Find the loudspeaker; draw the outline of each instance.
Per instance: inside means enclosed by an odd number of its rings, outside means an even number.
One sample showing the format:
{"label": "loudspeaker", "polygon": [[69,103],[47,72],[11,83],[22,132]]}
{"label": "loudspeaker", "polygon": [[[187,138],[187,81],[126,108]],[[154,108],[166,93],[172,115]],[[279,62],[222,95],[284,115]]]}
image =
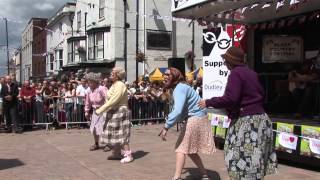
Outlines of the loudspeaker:
{"label": "loudspeaker", "polygon": [[169,58],[168,61],[168,67],[173,67],[178,69],[183,73],[181,74],[185,75],[185,59],[183,58]]}

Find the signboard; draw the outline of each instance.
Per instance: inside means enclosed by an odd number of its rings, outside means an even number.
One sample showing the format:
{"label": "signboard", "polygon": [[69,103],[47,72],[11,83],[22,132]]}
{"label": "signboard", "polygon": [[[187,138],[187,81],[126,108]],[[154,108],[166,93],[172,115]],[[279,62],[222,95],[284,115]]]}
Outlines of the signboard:
{"label": "signboard", "polygon": [[278,62],[283,63],[298,62],[302,62],[303,58],[303,40],[301,37],[297,36],[265,36],[263,37],[262,58],[262,62],[265,63],[271,63]]}
{"label": "signboard", "polygon": [[172,5],[171,10],[172,12],[187,8],[207,1],[209,0],[172,0]]}
{"label": "signboard", "polygon": [[293,134],[294,130],[294,126],[293,124],[281,123],[277,123],[277,131],[275,147],[276,150],[292,153],[292,150],[295,150],[296,148],[298,138],[294,135]]}
{"label": "signboard", "polygon": [[301,138],[300,154],[304,156],[311,156],[315,157],[320,158],[320,127],[310,126],[305,125],[301,125],[301,136],[304,138]]}

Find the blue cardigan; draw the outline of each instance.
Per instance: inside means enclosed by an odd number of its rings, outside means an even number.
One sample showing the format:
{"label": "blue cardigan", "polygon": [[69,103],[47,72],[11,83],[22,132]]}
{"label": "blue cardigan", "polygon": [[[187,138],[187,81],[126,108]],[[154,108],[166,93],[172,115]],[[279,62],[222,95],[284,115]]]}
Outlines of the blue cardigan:
{"label": "blue cardigan", "polygon": [[188,85],[183,83],[178,83],[173,92],[174,104],[172,112],[168,115],[168,118],[165,124],[165,128],[171,128],[174,124],[180,120],[182,120],[188,116],[191,116],[202,117],[208,114],[206,108],[201,108],[198,106],[198,102],[202,99],[201,98],[193,88]]}

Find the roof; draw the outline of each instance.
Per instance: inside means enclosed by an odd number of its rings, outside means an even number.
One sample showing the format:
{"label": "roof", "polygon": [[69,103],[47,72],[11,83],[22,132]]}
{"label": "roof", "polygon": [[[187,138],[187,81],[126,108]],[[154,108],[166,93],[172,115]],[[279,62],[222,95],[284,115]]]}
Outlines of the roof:
{"label": "roof", "polygon": [[[48,19],[48,25],[46,26],[50,26],[55,23],[62,17],[66,15],[67,15],[71,14],[75,12],[76,3],[68,2],[58,9],[54,15]],[[65,7],[70,7],[68,6],[72,7],[73,5],[74,9],[64,10]]]}
{"label": "roof", "polygon": [[[320,0],[309,0],[305,2],[300,2],[294,10],[293,10],[289,0],[284,1],[284,5],[277,12],[276,7],[278,2],[274,0],[240,0],[236,1],[230,0],[208,0],[204,2],[201,0],[192,0],[200,2],[196,4],[195,3],[182,9],[173,10],[173,16],[181,18],[194,19],[201,19],[209,21],[218,22],[223,22],[228,23],[235,22],[245,24],[255,23],[269,21],[280,18],[302,14],[315,11],[320,9]],[[238,17],[237,15],[232,19],[231,11],[237,11]],[[262,8],[266,3],[270,5],[269,7],[262,9]],[[242,13],[243,8],[247,9]],[[172,4],[176,1],[172,0]]]}

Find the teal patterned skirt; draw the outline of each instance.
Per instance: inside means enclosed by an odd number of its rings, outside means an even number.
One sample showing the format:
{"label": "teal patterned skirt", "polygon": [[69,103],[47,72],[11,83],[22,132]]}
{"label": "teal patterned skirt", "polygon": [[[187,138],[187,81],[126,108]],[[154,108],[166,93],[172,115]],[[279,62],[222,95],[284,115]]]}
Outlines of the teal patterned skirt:
{"label": "teal patterned skirt", "polygon": [[254,115],[242,117],[238,119],[232,124],[228,130],[225,143],[224,150],[225,161],[227,166],[228,173],[231,179],[238,180],[250,180],[263,179],[264,175],[273,174],[276,172],[277,163],[277,159],[274,147],[273,135],[272,128],[272,124],[267,114],[261,114],[259,115]]}

